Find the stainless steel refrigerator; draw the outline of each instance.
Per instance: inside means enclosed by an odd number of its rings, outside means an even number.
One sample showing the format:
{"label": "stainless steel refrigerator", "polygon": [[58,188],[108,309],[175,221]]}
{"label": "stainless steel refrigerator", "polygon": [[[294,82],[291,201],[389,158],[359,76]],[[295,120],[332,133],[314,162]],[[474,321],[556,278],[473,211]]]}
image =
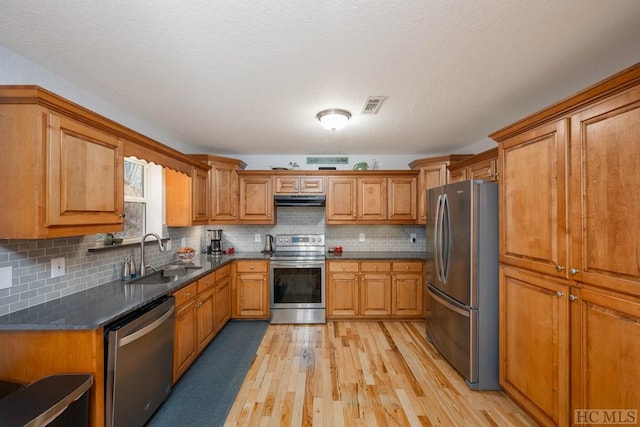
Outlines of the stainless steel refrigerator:
{"label": "stainless steel refrigerator", "polygon": [[488,181],[470,180],[439,187],[428,190],[427,204],[427,301],[427,338],[452,365],[464,376],[469,387],[475,390],[500,390],[498,379],[498,186]]}

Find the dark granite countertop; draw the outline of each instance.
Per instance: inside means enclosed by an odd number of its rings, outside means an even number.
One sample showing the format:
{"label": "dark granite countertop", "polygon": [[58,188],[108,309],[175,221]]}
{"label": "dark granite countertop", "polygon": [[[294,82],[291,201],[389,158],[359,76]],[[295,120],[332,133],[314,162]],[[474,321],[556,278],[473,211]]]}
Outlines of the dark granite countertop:
{"label": "dark granite countertop", "polygon": [[326,260],[425,260],[425,254],[418,251],[344,251],[340,253],[327,252],[326,256]]}
{"label": "dark granite countertop", "polygon": [[[67,296],[12,313],[0,317],[0,331],[15,330],[89,330],[98,329],[137,309],[198,279],[233,260],[242,259],[269,259],[269,255],[259,252],[239,252],[230,256],[213,257],[206,255],[196,255],[191,264],[203,267],[199,269],[194,269],[170,283],[149,285],[131,284],[117,280]],[[424,254],[419,252],[379,251],[347,251],[340,253],[326,253],[326,260],[424,260]]]}
{"label": "dark granite countertop", "polygon": [[[231,256],[212,257],[205,255],[196,255],[192,261],[193,265],[202,266],[203,268],[190,270],[187,274],[179,276],[178,280],[164,284],[143,285],[139,284],[127,284],[120,279],[67,296],[12,313],[0,317],[0,330],[49,330],[98,329],[127,314],[202,277],[220,267],[236,259],[268,259],[268,255],[258,252],[248,252],[246,253],[237,253]],[[169,264],[181,263],[177,261]]]}

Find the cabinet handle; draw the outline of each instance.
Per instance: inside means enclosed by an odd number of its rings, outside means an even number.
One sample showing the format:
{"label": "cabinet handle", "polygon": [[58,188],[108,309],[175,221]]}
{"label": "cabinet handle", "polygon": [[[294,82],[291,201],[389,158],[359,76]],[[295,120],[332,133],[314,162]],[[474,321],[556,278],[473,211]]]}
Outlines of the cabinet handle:
{"label": "cabinet handle", "polygon": [[191,294],[188,292],[184,295],[187,297],[190,297]]}
{"label": "cabinet handle", "polygon": [[556,293],[557,297],[560,297],[564,296],[564,293],[560,291],[557,291]]}
{"label": "cabinet handle", "polygon": [[562,272],[565,268],[566,267],[557,264],[555,267],[556,271],[558,272]]}
{"label": "cabinet handle", "polygon": [[569,271],[570,274],[573,275],[577,274],[579,271],[579,270],[574,268],[570,268]]}
{"label": "cabinet handle", "polygon": [[572,294],[570,294],[569,297],[570,301],[574,301],[578,300],[578,297]]}
{"label": "cabinet handle", "polygon": [[374,265],[374,270],[377,270],[378,266],[376,265]]}

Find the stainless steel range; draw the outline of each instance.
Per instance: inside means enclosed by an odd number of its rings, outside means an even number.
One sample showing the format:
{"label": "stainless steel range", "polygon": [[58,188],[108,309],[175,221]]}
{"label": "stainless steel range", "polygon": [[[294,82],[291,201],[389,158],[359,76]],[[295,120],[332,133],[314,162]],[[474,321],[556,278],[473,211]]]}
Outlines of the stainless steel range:
{"label": "stainless steel range", "polygon": [[287,234],[275,236],[275,249],[270,258],[270,301],[271,323],[326,323],[325,264],[325,240],[323,234]]}

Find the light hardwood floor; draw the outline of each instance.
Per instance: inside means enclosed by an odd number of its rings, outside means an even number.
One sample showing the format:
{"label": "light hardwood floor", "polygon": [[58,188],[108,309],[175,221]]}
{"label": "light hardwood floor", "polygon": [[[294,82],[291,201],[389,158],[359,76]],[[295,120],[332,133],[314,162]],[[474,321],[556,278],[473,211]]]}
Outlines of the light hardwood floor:
{"label": "light hardwood floor", "polygon": [[270,325],[226,421],[225,426],[423,426],[528,426],[537,424],[502,392],[471,391],[462,378],[425,339],[424,322],[343,322],[329,322],[325,325]]}

